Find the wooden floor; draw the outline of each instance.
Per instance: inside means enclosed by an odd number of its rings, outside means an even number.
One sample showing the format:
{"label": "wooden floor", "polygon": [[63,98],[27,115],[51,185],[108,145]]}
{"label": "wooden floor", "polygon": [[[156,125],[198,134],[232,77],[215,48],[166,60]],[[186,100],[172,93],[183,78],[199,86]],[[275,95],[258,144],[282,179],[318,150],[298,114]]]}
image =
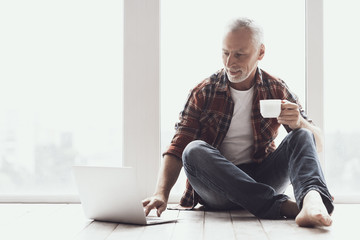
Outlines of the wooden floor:
{"label": "wooden floor", "polygon": [[69,239],[82,240],[94,240],[145,239],[149,240],[173,239],[185,240],[216,239],[226,240],[237,239],[298,239],[305,240],[314,239],[318,240],[325,239],[336,239],[344,240],[359,239],[359,223],[360,205],[336,205],[333,217],[333,225],[328,228],[299,228],[293,220],[260,220],[245,211],[206,212],[202,211],[180,211],[169,210],[164,213],[169,216],[177,216],[181,219],[176,223],[172,223],[149,226],[138,226],[122,224],[100,222],[87,220],[84,216],[80,204],[0,204],[0,240],[24,240],[28,239],[45,240],[65,240]]}

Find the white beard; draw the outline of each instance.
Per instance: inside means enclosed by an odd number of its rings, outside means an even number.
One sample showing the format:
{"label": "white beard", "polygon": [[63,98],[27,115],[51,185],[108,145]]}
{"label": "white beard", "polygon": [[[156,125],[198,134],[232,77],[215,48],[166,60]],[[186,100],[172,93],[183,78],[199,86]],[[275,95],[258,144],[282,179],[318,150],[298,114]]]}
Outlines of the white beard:
{"label": "white beard", "polygon": [[253,68],[254,69],[250,69],[252,70],[247,72],[245,70],[244,72],[242,68],[238,69],[239,70],[241,71],[241,75],[240,76],[236,76],[232,77],[228,72],[226,69],[226,73],[230,82],[235,83],[239,83],[247,79],[251,74],[254,70],[255,69],[257,68],[257,64],[255,64]]}
{"label": "white beard", "polygon": [[227,73],[228,78],[230,82],[235,83],[239,83],[247,79],[249,76],[251,72],[246,74],[243,74],[243,71],[241,75],[236,77],[232,77],[231,75]]}

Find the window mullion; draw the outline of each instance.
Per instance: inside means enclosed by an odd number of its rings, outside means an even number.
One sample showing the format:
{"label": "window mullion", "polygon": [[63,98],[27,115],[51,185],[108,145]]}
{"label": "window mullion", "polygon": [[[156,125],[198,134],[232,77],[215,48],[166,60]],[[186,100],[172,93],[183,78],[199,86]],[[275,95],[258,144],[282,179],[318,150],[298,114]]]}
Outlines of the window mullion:
{"label": "window mullion", "polygon": [[159,21],[160,17],[159,0],[124,0],[124,142],[124,165],[134,167],[137,169],[139,189],[143,197],[151,195],[155,187],[160,161],[160,85],[159,28]]}

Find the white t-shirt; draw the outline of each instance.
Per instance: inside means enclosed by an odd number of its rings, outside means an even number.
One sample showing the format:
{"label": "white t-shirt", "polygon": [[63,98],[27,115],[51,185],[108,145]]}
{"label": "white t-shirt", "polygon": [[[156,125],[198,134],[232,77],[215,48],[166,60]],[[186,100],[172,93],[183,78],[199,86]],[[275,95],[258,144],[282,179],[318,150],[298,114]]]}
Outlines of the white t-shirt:
{"label": "white t-shirt", "polygon": [[227,133],[222,144],[219,149],[223,156],[236,165],[252,162],[252,158],[254,141],[253,131],[251,121],[251,116],[253,97],[254,88],[253,87],[248,90],[241,91],[231,88],[231,95],[234,102],[234,111],[228,132]]}

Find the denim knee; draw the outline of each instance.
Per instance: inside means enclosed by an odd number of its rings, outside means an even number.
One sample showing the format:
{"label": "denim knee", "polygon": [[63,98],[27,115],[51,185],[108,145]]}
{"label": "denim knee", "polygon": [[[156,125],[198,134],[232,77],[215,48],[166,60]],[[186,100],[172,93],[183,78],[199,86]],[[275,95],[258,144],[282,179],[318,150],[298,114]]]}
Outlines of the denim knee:
{"label": "denim knee", "polygon": [[304,141],[309,141],[309,140],[314,142],[315,143],[314,135],[313,134],[310,130],[303,128],[298,128],[300,129],[296,129],[290,132],[288,136],[289,136],[289,141],[294,141],[292,140],[299,141],[297,140]]}
{"label": "denim knee", "polygon": [[205,152],[204,150],[207,144],[207,143],[201,140],[196,140],[191,142],[185,147],[185,148],[182,155],[182,160],[184,165],[191,165],[195,163],[199,163],[203,158],[199,157],[202,156]]}

